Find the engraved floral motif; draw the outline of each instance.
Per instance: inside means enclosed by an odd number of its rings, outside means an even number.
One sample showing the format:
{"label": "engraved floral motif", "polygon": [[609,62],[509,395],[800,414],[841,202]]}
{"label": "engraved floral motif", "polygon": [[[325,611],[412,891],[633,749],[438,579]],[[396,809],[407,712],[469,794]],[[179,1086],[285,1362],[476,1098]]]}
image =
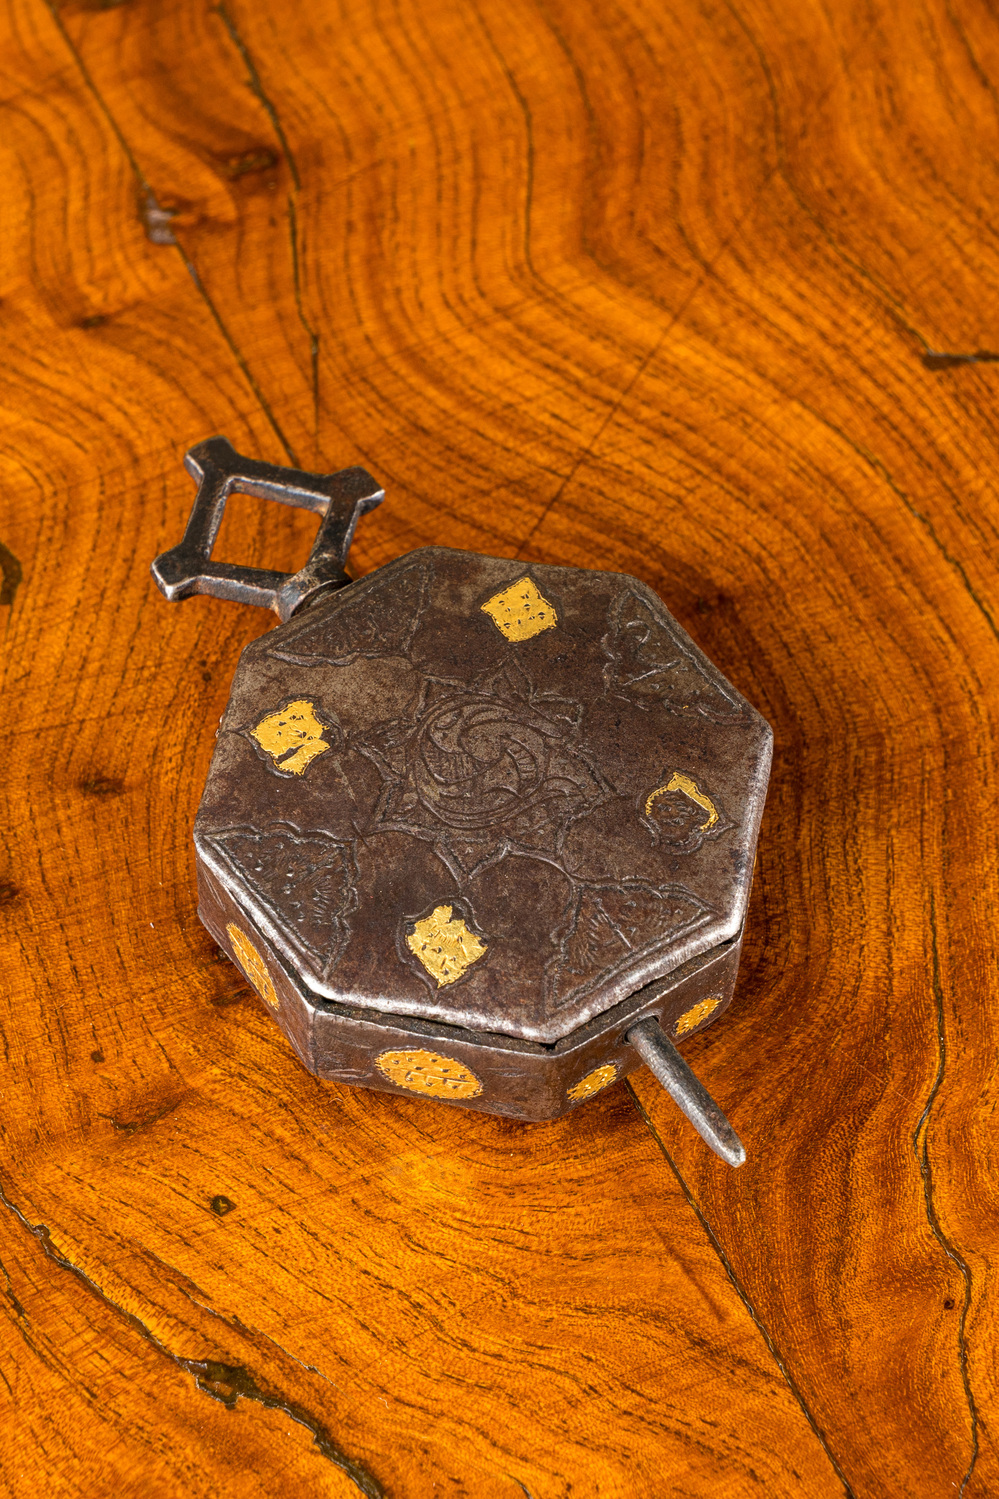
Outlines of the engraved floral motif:
{"label": "engraved floral motif", "polygon": [[349,915],[357,906],[355,857],[352,847],[323,832],[301,833],[286,823],[276,822],[258,831],[247,828],[227,828],[209,835],[206,840],[277,923],[290,942],[322,980],[328,978],[350,937]]}
{"label": "engraved floral motif", "polygon": [[299,630],[281,631],[281,644],[267,653],[274,658],[300,665],[346,665],[357,657],[400,656],[408,651],[426,605],[431,568],[427,561],[417,560],[385,577],[379,576],[353,584],[343,594],[337,608],[311,616],[307,612]]}
{"label": "engraved floral motif", "polygon": [[713,908],[679,883],[657,886],[638,879],[612,885],[589,885],[578,888],[566,925],[555,935],[556,953],[548,965],[548,988],[556,1009],[586,993],[589,988],[617,972],[636,965],[643,956],[658,949],[708,920]]}
{"label": "engraved floral motif", "polygon": [[[300,614],[254,646],[241,665],[223,744],[199,818],[197,840],[205,877],[212,874],[241,911],[278,984],[285,965],[317,996],[553,1043],[657,975],[724,939],[742,912],[768,746],[767,730],[640,582],[614,575],[573,572],[434,549],[404,557]],[[574,1087],[606,1057],[595,1054],[563,1080]]]}
{"label": "engraved floral motif", "polygon": [[568,826],[606,796],[610,790],[578,741],[581,704],[552,694],[537,693],[525,672],[513,662],[499,672],[487,673],[470,684],[430,680],[424,685],[414,719],[384,724],[357,747],[376,763],[386,783],[372,822],[375,828],[403,831],[434,842],[442,858],[455,873],[475,871],[512,849],[558,854]]}
{"label": "engraved floral motif", "polygon": [[718,722],[743,717],[743,709],[734,693],[713,676],[709,675],[682,646],[677,635],[633,589],[620,594],[610,612],[610,628],[601,645],[608,660],[603,673],[608,689],[628,696],[638,707],[648,709],[658,702],[671,712],[689,716],[699,715]]}

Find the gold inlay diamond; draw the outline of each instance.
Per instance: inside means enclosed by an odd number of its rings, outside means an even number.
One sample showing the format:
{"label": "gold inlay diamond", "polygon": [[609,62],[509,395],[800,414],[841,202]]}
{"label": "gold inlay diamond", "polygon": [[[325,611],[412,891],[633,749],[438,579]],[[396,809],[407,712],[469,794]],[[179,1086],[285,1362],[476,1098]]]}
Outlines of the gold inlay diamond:
{"label": "gold inlay diamond", "polygon": [[722,1002],[722,996],[714,996],[701,1001],[683,1014],[678,1020],[675,1027],[675,1037],[681,1037],[687,1034],[698,1026],[712,1014]]}
{"label": "gold inlay diamond", "polygon": [[474,1097],[482,1092],[482,1084],[470,1070],[454,1060],[438,1054],[421,1050],[386,1051],[376,1058],[376,1065],[387,1079],[398,1086],[420,1094],[443,1098],[466,1099]]}
{"label": "gold inlay diamond", "polygon": [[264,717],[250,732],[252,736],[280,771],[301,775],[312,761],[331,747],[323,737],[324,726],[316,716],[314,704],[308,700],[296,700],[285,707]]}
{"label": "gold inlay diamond", "polygon": [[645,813],[648,817],[657,798],[669,792],[680,791],[708,813],[707,819],[700,827],[700,832],[708,832],[719,820],[719,815],[712,801],[699,790],[695,781],[681,772],[674,772],[669,780],[651,793],[645,802]]}
{"label": "gold inlay diamond", "polygon": [[238,963],[248,979],[260,996],[271,1008],[278,1008],[279,1001],[266,965],[260,954],[247,936],[235,924],[229,923],[226,930]]}
{"label": "gold inlay diamond", "polygon": [[491,598],[481,606],[482,611],[488,613],[508,642],[521,642],[557,625],[558,617],[554,606],[544,598],[528,574]]}
{"label": "gold inlay diamond", "polygon": [[452,906],[440,905],[428,916],[416,922],[412,933],[405,938],[408,947],[440,987],[456,982],[470,966],[485,954],[488,946],[474,934],[460,917],[452,918]]}
{"label": "gold inlay diamond", "polygon": [[617,1067],[612,1064],[605,1064],[595,1069],[585,1076],[575,1085],[567,1091],[567,1096],[574,1101],[579,1101],[589,1098],[613,1082],[617,1074]]}

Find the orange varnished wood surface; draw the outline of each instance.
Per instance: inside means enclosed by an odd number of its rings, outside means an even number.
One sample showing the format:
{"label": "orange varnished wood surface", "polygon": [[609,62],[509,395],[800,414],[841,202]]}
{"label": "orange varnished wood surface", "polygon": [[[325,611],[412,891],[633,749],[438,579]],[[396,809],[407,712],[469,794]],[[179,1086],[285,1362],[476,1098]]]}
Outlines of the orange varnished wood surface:
{"label": "orange varnished wood surface", "polygon": [[[0,1217],[0,1493],[6,1496],[463,1495],[479,1499],[997,1495],[995,1438],[996,981],[997,366],[931,356],[999,349],[999,20],[984,0],[460,0],[197,0],[7,0],[0,53],[2,490],[4,843]],[[360,461],[385,481],[388,501],[361,525],[352,560],[359,573],[424,543],[632,572],[653,587],[776,729],[776,755],[740,986],[730,1013],[685,1050],[748,1144],[749,1163],[733,1173],[709,1155],[645,1072],[554,1124],[526,1126],[425,1102],[319,1084],[302,1070],[259,1001],[197,923],[190,827],[238,651],[269,624],[262,613],[199,599],[168,607],[148,580],[149,559],[177,539],[192,496],[182,451],[218,431],[248,454],[327,470]],[[286,568],[305,556],[310,521],[245,499],[227,517],[223,556]]]}

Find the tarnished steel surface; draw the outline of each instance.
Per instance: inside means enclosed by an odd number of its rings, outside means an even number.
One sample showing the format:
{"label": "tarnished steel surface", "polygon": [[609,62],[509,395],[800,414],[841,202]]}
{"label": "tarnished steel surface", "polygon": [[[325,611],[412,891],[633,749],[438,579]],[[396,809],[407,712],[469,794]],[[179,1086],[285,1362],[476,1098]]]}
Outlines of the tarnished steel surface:
{"label": "tarnished steel surface", "polygon": [[[738,936],[743,923],[770,761],[770,728],[701,653],[649,588],[631,577],[430,548],[405,555],[361,581],[323,598],[246,648],[238,667],[195,829],[199,859],[264,941],[313,996],[358,1013],[403,1017],[551,1046],[653,982]],[[711,996],[701,996],[697,1025],[713,1017]],[[406,1065],[380,1073],[395,1085]]]}
{"label": "tarnished steel surface", "polygon": [[656,1018],[650,1017],[640,1021],[628,1031],[626,1038],[710,1148],[731,1166],[740,1167],[746,1160],[745,1150],[735,1131],[713,1099],[688,1066]]}
{"label": "tarnished steel surface", "polygon": [[724,1012],[733,996],[742,940],[726,943],[648,985],[553,1044],[333,1002],[317,996],[254,927],[243,910],[243,895],[229,890],[201,863],[199,870],[199,916],[218,943],[245,974],[307,1068],[324,1080],[409,1094],[466,1108],[528,1120],[546,1120],[568,1112],[643,1065],[630,1034],[638,1023],[653,1018],[668,1036],[683,1037],[705,1026]]}

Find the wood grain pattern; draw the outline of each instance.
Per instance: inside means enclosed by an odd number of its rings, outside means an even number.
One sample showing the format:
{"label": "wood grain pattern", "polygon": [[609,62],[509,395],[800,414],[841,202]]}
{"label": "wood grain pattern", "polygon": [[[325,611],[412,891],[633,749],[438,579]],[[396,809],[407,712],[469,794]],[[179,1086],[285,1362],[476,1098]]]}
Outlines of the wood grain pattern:
{"label": "wood grain pattern", "polygon": [[[986,1499],[999,1490],[995,1444],[996,668],[997,663],[996,350],[999,22],[982,0],[676,0],[318,1],[314,4],[6,0],[0,55],[3,131],[0,586],[5,716],[0,1262],[6,1291],[0,1348],[0,1494],[452,1494],[478,1499],[781,1495]],[[750,1149],[737,1174],[710,1158],[643,1072],[551,1125],[531,1126],[318,1083],[301,1069],[242,976],[215,951],[196,918],[190,827],[237,653],[268,621],[203,599],[167,607],[148,581],[148,560],[177,537],[190,500],[183,449],[221,430],[244,452],[328,468],[362,462],[386,484],[388,501],[362,524],[352,559],[360,572],[425,543],[632,572],[652,586],[776,729],[776,756],[740,987],[725,1019],[685,1048]],[[226,519],[226,555],[288,568],[305,553],[314,518],[244,500]]]}

